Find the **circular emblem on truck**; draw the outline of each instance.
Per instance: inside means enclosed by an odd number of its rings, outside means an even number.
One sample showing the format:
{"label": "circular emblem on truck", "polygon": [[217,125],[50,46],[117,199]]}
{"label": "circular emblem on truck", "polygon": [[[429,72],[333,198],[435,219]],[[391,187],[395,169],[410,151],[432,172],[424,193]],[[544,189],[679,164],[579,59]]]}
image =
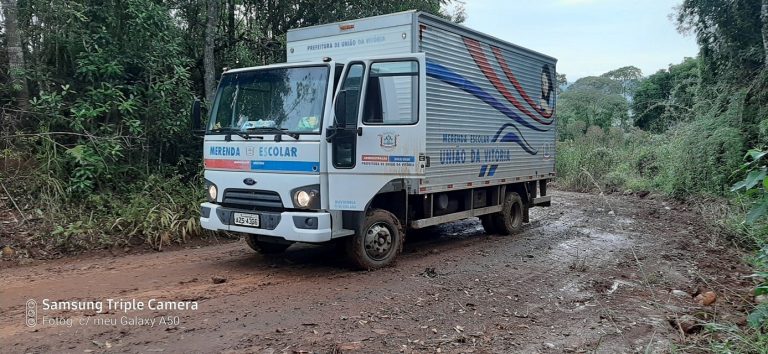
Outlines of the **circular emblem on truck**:
{"label": "circular emblem on truck", "polygon": [[247,178],[243,180],[243,183],[250,186],[255,185],[257,183],[254,179],[250,178]]}

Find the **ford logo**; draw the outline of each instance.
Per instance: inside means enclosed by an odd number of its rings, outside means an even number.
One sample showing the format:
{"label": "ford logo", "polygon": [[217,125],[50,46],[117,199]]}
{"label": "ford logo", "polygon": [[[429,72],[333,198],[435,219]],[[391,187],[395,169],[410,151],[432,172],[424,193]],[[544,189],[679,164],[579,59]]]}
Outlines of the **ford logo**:
{"label": "ford logo", "polygon": [[243,183],[250,186],[255,185],[257,183],[254,179],[250,178],[247,178],[243,180]]}

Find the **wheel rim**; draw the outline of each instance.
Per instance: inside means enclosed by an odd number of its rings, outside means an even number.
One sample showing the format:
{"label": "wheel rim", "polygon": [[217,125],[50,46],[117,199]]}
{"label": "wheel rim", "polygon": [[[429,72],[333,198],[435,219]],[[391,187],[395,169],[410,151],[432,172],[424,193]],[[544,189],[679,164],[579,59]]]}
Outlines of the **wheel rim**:
{"label": "wheel rim", "polygon": [[522,218],[522,207],[521,203],[517,202],[514,202],[511,207],[512,211],[510,216],[512,224],[515,225],[519,223]]}
{"label": "wheel rim", "polygon": [[364,245],[366,253],[371,259],[378,261],[385,259],[391,252],[393,248],[393,234],[387,224],[379,222],[370,226],[366,232]]}

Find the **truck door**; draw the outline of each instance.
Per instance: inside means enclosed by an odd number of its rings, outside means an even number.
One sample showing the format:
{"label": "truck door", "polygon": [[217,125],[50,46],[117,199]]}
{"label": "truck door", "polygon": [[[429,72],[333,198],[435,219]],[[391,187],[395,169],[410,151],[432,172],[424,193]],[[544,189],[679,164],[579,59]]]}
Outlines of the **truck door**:
{"label": "truck door", "polygon": [[329,163],[328,174],[329,208],[337,210],[364,210],[367,204],[379,190],[393,180],[408,178],[419,178],[423,176],[426,162],[426,123],[425,119],[426,103],[425,57],[423,53],[405,55],[370,58],[362,60],[350,60],[346,67],[334,101],[334,121],[327,134],[330,145],[327,159]]}

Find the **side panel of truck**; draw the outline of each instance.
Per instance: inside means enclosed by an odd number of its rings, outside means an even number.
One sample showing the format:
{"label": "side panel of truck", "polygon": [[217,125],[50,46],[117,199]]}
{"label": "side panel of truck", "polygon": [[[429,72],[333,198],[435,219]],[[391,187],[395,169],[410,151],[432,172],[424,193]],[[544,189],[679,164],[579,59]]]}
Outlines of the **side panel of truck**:
{"label": "side panel of truck", "polygon": [[555,121],[554,117],[556,77],[555,72],[556,59],[491,38],[422,13],[419,18],[419,50],[427,54],[427,152],[430,162],[419,188],[419,193],[430,193],[440,191],[552,178],[555,170]]}

